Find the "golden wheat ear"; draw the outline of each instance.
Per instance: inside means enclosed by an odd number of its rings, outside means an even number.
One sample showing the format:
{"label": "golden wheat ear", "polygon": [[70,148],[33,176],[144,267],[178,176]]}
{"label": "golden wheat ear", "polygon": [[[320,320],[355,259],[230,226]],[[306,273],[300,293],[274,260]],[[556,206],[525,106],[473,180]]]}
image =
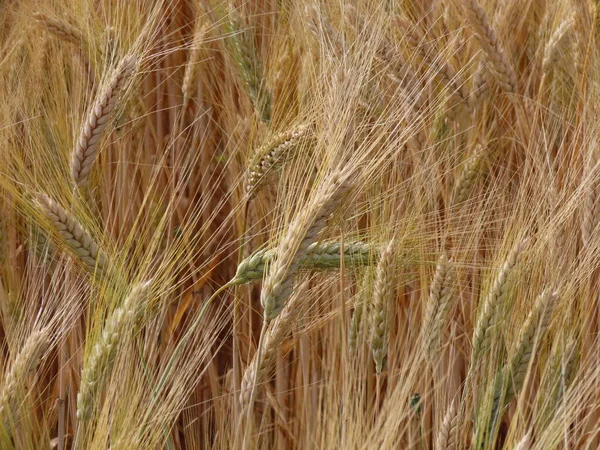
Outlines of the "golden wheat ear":
{"label": "golden wheat ear", "polygon": [[85,184],[98,154],[98,148],[104,132],[108,126],[111,115],[117,104],[119,97],[133,74],[138,62],[137,56],[129,55],[123,58],[115,70],[107,87],[100,93],[84,121],[76,144],[72,154],[71,163],[71,173],[73,181],[79,188]]}
{"label": "golden wheat ear", "polygon": [[0,418],[5,430],[10,430],[10,424],[17,422],[19,414],[18,402],[19,396],[25,384],[25,379],[31,374],[35,373],[41,359],[48,348],[50,341],[50,331],[48,327],[41,330],[33,332],[28,338],[7,373],[0,391]]}

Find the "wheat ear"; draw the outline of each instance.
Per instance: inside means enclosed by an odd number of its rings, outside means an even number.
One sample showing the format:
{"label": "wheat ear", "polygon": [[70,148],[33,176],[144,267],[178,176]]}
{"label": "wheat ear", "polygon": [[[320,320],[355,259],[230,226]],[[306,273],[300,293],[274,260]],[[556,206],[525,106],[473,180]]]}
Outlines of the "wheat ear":
{"label": "wheat ear", "polygon": [[250,402],[254,385],[258,388],[265,380],[271,372],[275,364],[277,351],[281,343],[285,340],[293,326],[293,322],[302,314],[308,303],[302,301],[305,297],[302,295],[307,285],[305,281],[294,294],[278,316],[270,324],[261,343],[262,351],[257,351],[244,373],[242,378],[240,395],[239,400],[241,405],[248,405]]}
{"label": "wheat ear", "polygon": [[553,69],[553,68],[557,63],[562,53],[570,40],[575,21],[573,16],[570,16],[563,21],[551,36],[544,50],[544,55],[542,65],[542,74],[545,78]]}
{"label": "wheat ear", "polygon": [[340,198],[350,187],[350,183],[346,174],[340,170],[335,170],[319,188],[310,202],[292,221],[278,248],[278,256],[269,269],[269,274],[264,283],[261,293],[261,303],[263,307],[265,319],[270,320],[276,317],[284,307],[290,294],[294,275],[299,270],[301,261],[306,257],[310,245],[315,242],[318,234],[322,229],[328,216],[333,212]]}
{"label": "wheat ear", "polygon": [[453,291],[452,278],[448,261],[447,256],[443,253],[439,259],[431,286],[429,299],[424,320],[422,327],[421,344],[424,355],[432,366],[435,364],[439,344],[440,332],[445,322],[446,317],[452,304],[453,296]]}
{"label": "wheat ear", "polygon": [[119,98],[119,95],[123,90],[134,71],[138,61],[137,57],[129,55],[122,59],[111,77],[109,84],[99,95],[84,121],[81,131],[73,152],[71,162],[71,175],[78,188],[84,185],[97,157],[98,146]]}
{"label": "wheat ear", "polygon": [[494,75],[497,82],[506,91],[510,93],[514,93],[518,92],[518,82],[516,73],[505,52],[494,30],[490,25],[485,12],[477,0],[456,0],[462,5],[468,21],[473,30],[478,41],[489,60],[487,66]]}
{"label": "wheat ear", "polygon": [[359,292],[355,295],[354,302],[354,307],[348,333],[348,345],[351,352],[356,351],[358,344],[358,340],[362,333],[363,322],[366,322],[369,313],[367,305],[367,298],[370,292],[370,282],[372,274],[372,271],[369,267],[365,272],[361,288]]}
{"label": "wheat ear", "polygon": [[476,323],[472,341],[471,368],[473,368],[482,351],[486,350],[492,338],[492,330],[501,320],[498,316],[500,315],[508,296],[508,291],[510,287],[510,276],[514,271],[519,261],[519,257],[525,248],[527,241],[523,241],[517,244],[505,262],[481,308],[479,317]]}
{"label": "wheat ear", "polygon": [[480,144],[478,144],[474,152],[466,163],[460,176],[455,185],[453,193],[452,202],[453,205],[457,205],[467,200],[478,175],[484,153],[484,147]]}
{"label": "wheat ear", "polygon": [[[324,270],[328,269],[339,268],[342,257],[346,266],[360,266],[368,264],[373,250],[372,246],[362,242],[344,242],[342,255],[342,244],[338,242],[314,243],[309,246],[305,255],[298,263],[300,269]],[[254,253],[239,264],[235,275],[229,284],[245,284],[254,280],[263,279],[266,267],[276,259],[278,253],[278,249],[265,250],[265,249]]]}
{"label": "wheat ear", "polygon": [[541,338],[549,327],[557,296],[557,292],[544,291],[538,299],[532,310],[529,314],[522,328],[515,352],[511,360],[509,367],[511,391],[511,396],[516,395],[521,389],[524,383],[533,354],[535,347],[535,342]]}
{"label": "wheat ear", "polygon": [[95,398],[101,390],[101,384],[106,374],[110,372],[114,361],[117,346],[123,337],[136,322],[139,316],[144,312],[151,282],[148,281],[135,286],[125,300],[122,306],[113,311],[105,323],[103,330],[98,340],[93,347],[91,353],[87,359],[82,370],[79,392],[77,396],[77,417],[82,421],[90,418]]}
{"label": "wheat ear", "polygon": [[0,393],[0,415],[5,430],[9,430],[10,422],[14,423],[18,417],[18,407],[19,393],[23,387],[26,378],[31,374],[35,372],[43,355],[46,351],[50,343],[50,330],[46,327],[41,330],[33,332],[28,338],[6,375]]}
{"label": "wheat ear", "polygon": [[78,46],[83,47],[83,43],[84,41],[82,32],[75,27],[65,22],[55,18],[53,18],[43,13],[36,13],[32,16],[38,23],[44,27],[51,33],[63,40]]}
{"label": "wheat ear", "polygon": [[107,259],[104,253],[88,232],[84,229],[82,225],[62,207],[48,196],[42,193],[37,196],[37,203],[50,222],[52,226],[64,240],[74,254],[81,259],[88,268],[93,271],[97,268],[100,272],[107,266]]}
{"label": "wheat ear", "polygon": [[256,193],[265,176],[272,170],[282,165],[291,158],[293,149],[303,140],[310,136],[311,130],[308,125],[303,124],[281,133],[271,139],[256,152],[257,157],[250,167],[245,184],[245,191],[250,199]]}
{"label": "wheat ear", "polygon": [[207,27],[204,23],[194,34],[192,45],[185,67],[182,85],[183,101],[184,109],[195,94],[197,85],[198,64],[201,56],[200,48],[206,34]]}
{"label": "wheat ear", "polygon": [[371,348],[376,368],[377,373],[380,374],[384,366],[387,355],[389,332],[389,311],[393,293],[394,252],[393,239],[382,252],[376,271],[373,298],[373,303],[371,315]]}
{"label": "wheat ear", "polygon": [[459,423],[459,417],[455,403],[455,401],[453,401],[446,411],[441,425],[438,431],[435,448],[437,450],[457,450],[457,435]]}
{"label": "wheat ear", "polygon": [[271,94],[266,87],[264,81],[263,68],[253,43],[251,39],[244,28],[242,17],[236,9],[231,9],[230,16],[229,29],[233,43],[232,50],[233,58],[238,68],[240,75],[255,109],[263,122],[269,123],[271,118],[271,106],[272,101]]}

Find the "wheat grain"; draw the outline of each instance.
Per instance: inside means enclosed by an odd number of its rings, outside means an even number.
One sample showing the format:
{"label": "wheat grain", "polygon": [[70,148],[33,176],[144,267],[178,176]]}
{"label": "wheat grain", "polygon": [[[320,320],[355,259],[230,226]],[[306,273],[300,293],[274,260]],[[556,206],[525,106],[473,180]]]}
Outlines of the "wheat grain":
{"label": "wheat grain", "polygon": [[124,335],[136,322],[145,309],[147,297],[152,283],[148,281],[135,286],[120,307],[114,310],[106,322],[99,338],[92,348],[91,353],[88,357],[82,370],[81,381],[77,401],[77,417],[81,420],[86,420],[90,418],[95,398],[101,390],[101,382],[110,371],[115,357],[117,347],[122,340]]}
{"label": "wheat grain", "polygon": [[107,259],[104,253],[88,232],[83,227],[78,221],[56,202],[47,195],[42,193],[37,196],[36,200],[38,205],[50,222],[52,226],[65,242],[74,254],[91,270],[104,270],[107,264]]}
{"label": "wheat grain", "polygon": [[98,146],[119,98],[119,94],[123,91],[128,81],[131,77],[137,64],[137,57],[129,55],[122,59],[112,75],[108,85],[97,98],[83,123],[80,134],[72,154],[71,165],[71,173],[73,181],[79,188],[84,185],[97,157],[98,151]]}
{"label": "wheat grain", "polygon": [[387,354],[389,334],[389,308],[393,293],[394,249],[394,242],[393,239],[382,252],[377,268],[373,296],[373,303],[371,315],[371,348],[376,367],[377,374],[380,374],[383,368]]}

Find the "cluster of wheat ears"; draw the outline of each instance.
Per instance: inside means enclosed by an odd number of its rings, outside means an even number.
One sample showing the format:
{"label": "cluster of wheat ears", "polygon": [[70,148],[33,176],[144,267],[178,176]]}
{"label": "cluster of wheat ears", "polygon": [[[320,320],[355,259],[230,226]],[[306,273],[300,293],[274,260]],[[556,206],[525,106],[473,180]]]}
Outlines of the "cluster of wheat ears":
{"label": "cluster of wheat ears", "polygon": [[600,2],[593,0],[247,0],[4,0],[0,10],[0,449],[277,449],[559,450],[600,448]]}

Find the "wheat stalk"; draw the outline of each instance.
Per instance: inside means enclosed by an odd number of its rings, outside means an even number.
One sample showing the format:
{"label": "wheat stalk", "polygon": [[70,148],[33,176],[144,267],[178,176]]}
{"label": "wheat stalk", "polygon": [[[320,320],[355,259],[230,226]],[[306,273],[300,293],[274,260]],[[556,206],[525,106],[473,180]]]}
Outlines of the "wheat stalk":
{"label": "wheat stalk", "polygon": [[[324,270],[327,269],[339,268],[343,258],[344,266],[360,266],[368,264],[370,260],[370,256],[373,251],[373,247],[360,241],[355,242],[348,242],[343,244],[343,255],[342,252],[342,244],[339,242],[312,243],[307,249],[306,253],[301,259],[298,264],[300,269]],[[264,249],[256,252],[239,263],[236,274],[229,284],[245,284],[254,280],[262,279],[266,269],[277,257],[278,249],[274,249],[268,250]]]}
{"label": "wheat stalk", "polygon": [[531,446],[531,434],[532,433],[528,432],[523,437],[517,444],[514,448],[514,450],[530,450]]}
{"label": "wheat stalk", "polygon": [[106,321],[100,337],[93,347],[91,353],[88,357],[82,370],[81,381],[77,398],[77,417],[81,420],[86,420],[90,418],[95,398],[101,390],[101,384],[104,377],[112,368],[118,344],[122,341],[123,337],[136,322],[145,309],[147,297],[151,286],[151,280],[135,286],[119,308],[115,309]]}
{"label": "wheat stalk", "polygon": [[278,134],[271,139],[256,152],[257,156],[255,162],[250,165],[245,185],[245,191],[249,199],[254,195],[263,181],[265,176],[272,170],[284,164],[292,155],[291,150],[295,148],[299,143],[310,135],[311,129],[308,125],[302,124],[287,131]]}
{"label": "wheat stalk", "polygon": [[32,333],[28,338],[7,373],[0,391],[0,415],[5,430],[10,430],[10,424],[17,421],[19,393],[25,383],[25,379],[31,374],[35,373],[41,359],[50,344],[50,331],[47,327]]}
{"label": "wheat stalk", "polygon": [[485,12],[477,0],[456,0],[461,4],[466,15],[468,21],[473,30],[475,35],[483,50],[489,59],[487,66],[494,75],[499,85],[506,91],[510,93],[514,93],[518,92],[518,82],[516,73],[497,37],[495,30],[490,25]]}
{"label": "wheat stalk", "polygon": [[81,259],[88,268],[93,271],[97,269],[100,272],[106,268],[107,262],[106,256],[88,232],[83,227],[80,223],[55,201],[45,194],[42,193],[37,195],[36,201],[38,205],[50,222],[52,226],[65,242],[74,254]]}
{"label": "wheat stalk", "polygon": [[528,241],[523,241],[517,244],[505,262],[488,294],[482,307],[475,328],[472,341],[471,368],[473,368],[482,351],[486,349],[491,341],[493,328],[498,325],[501,319],[497,317],[500,315],[508,296],[508,290],[510,287],[510,277],[518,264],[519,258]]}
{"label": "wheat stalk", "polygon": [[264,283],[261,293],[261,303],[263,307],[265,319],[270,320],[276,317],[284,307],[290,294],[294,275],[301,268],[300,263],[308,253],[308,248],[316,239],[318,234],[324,226],[326,219],[333,211],[342,195],[351,187],[347,175],[340,170],[335,170],[320,187],[311,201],[292,221],[278,248],[278,256],[269,269],[269,274]]}
{"label": "wheat stalk", "polygon": [[376,367],[377,374],[380,374],[383,368],[387,354],[389,334],[389,309],[394,289],[393,285],[394,257],[393,239],[382,252],[376,271],[373,298],[373,303],[371,315],[371,348]]}
{"label": "wheat stalk", "polygon": [[72,154],[71,165],[71,174],[74,182],[79,187],[84,185],[97,157],[98,151],[98,146],[119,98],[119,94],[123,91],[134,71],[138,61],[137,57],[128,54],[122,59],[112,75],[108,85],[97,98],[83,123],[80,134]]}

